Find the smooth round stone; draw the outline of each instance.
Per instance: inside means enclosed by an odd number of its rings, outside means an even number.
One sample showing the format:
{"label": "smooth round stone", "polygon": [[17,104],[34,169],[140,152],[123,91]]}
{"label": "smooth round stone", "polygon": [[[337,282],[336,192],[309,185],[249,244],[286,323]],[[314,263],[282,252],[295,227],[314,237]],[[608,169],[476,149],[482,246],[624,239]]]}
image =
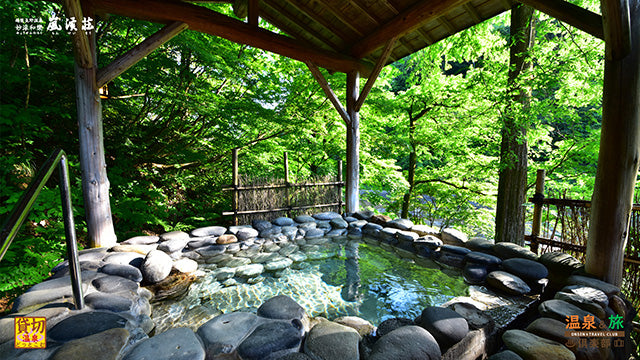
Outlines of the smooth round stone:
{"label": "smooth round stone", "polygon": [[111,264],[126,265],[130,265],[139,268],[142,264],[144,260],[145,256],[141,254],[129,252],[119,252],[115,253],[111,253],[106,255],[103,260],[106,263]]}
{"label": "smooth round stone", "polygon": [[298,251],[299,247],[297,245],[293,244],[285,244],[278,252],[279,254],[283,256],[287,256],[297,251]]}
{"label": "smooth round stone", "polygon": [[609,301],[607,295],[602,291],[591,287],[580,285],[571,285],[563,287],[560,292],[571,293],[587,299],[598,304],[605,309],[609,305]]}
{"label": "smooth round stone", "polygon": [[537,261],[538,257],[536,254],[525,248],[514,243],[506,242],[498,242],[493,247],[493,251],[500,257],[504,259],[515,258],[523,258],[535,261]]}
{"label": "smooth round stone", "polygon": [[186,244],[188,248],[193,250],[212,245],[217,244],[217,237],[216,237],[210,236],[212,237],[194,238]]}
{"label": "smooth round stone", "polygon": [[141,267],[141,271],[145,280],[151,283],[156,283],[164,279],[168,276],[172,269],[173,261],[169,255],[159,250],[152,250],[146,257]]}
{"label": "smooth round stone", "polygon": [[[129,333],[126,329],[120,328],[114,328],[95,334],[78,339],[70,341],[62,345],[50,359],[53,360],[80,360],[91,359],[96,360],[117,359],[122,349],[127,343],[129,337]],[[99,348],[99,352],[95,351]]]}
{"label": "smooth round stone", "polygon": [[128,322],[126,318],[111,312],[92,311],[71,316],[63,320],[47,331],[48,337],[53,340],[63,342],[81,338],[102,332],[114,328],[125,328]]}
{"label": "smooth round stone", "polygon": [[292,299],[290,297],[283,295],[278,295],[266,300],[257,310],[256,314],[259,316],[270,319],[289,320],[295,319],[302,320],[306,316],[305,309]]}
{"label": "smooth round stone", "polygon": [[379,224],[383,226],[386,226],[386,223],[392,220],[392,218],[386,215],[373,215],[370,221],[374,223]]}
{"label": "smooth round stone", "polygon": [[346,229],[348,226],[348,222],[344,220],[344,219],[340,217],[341,218],[335,218],[330,220],[330,225],[331,223],[332,228],[337,229]]}
{"label": "smooth round stone", "polygon": [[418,324],[429,332],[435,339],[439,345],[443,353],[447,350],[465,337],[469,330],[467,321],[459,314],[451,309],[431,306],[424,309],[421,314]]}
{"label": "smooth round stone", "polygon": [[362,232],[361,228],[355,227],[356,228],[349,229],[347,234],[348,238],[353,239],[358,239],[362,238]]}
{"label": "smooth round stone", "polygon": [[333,229],[325,234],[325,237],[329,238],[333,238],[342,237],[345,235],[346,235],[347,231],[346,229]]}
{"label": "smooth round stone", "polygon": [[215,279],[219,281],[223,281],[228,279],[234,276],[236,272],[236,268],[221,267],[216,269],[211,272],[211,276],[215,278]]}
{"label": "smooth round stone", "polygon": [[350,229],[360,228],[360,229],[368,223],[367,221],[363,220],[356,220],[358,221],[350,222],[349,221],[348,229],[352,230]]}
{"label": "smooth round stone", "polygon": [[341,218],[343,217],[339,214],[334,212],[323,212],[312,215],[314,219],[321,221],[329,221],[335,218]]}
{"label": "smooth round stone", "polygon": [[539,336],[545,338],[564,344],[569,339],[565,337],[565,332],[568,331],[566,322],[562,322],[552,318],[542,317],[535,320],[527,326],[525,330],[531,333]]}
{"label": "smooth round stone", "polygon": [[157,236],[136,236],[121,242],[120,244],[139,245],[146,245],[153,244],[158,242],[160,238]]}
{"label": "smooth round stone", "polygon": [[305,237],[307,239],[309,239],[320,238],[324,236],[324,231],[320,229],[310,229],[306,232]]}
{"label": "smooth round stone", "polygon": [[[472,303],[464,300],[460,300],[460,302],[456,302],[450,303],[446,306],[459,314],[466,319],[468,324],[470,328],[475,329],[479,329],[486,328],[490,325],[495,324],[494,319],[485,312],[481,310]],[[470,301],[474,301],[471,298]]]}
{"label": "smooth round stone", "polygon": [[94,287],[101,292],[108,293],[112,293],[124,291],[137,292],[139,286],[137,282],[118,276],[109,275],[101,277],[95,279],[91,282]]}
{"label": "smooth round stone", "polygon": [[380,240],[392,244],[398,243],[396,235],[400,230],[396,228],[386,227],[380,231],[379,236]]}
{"label": "smooth round stone", "polygon": [[326,232],[331,230],[332,228],[332,227],[329,221],[317,221],[316,224],[317,228],[325,231]]}
{"label": "smooth round stone", "polygon": [[265,277],[263,276],[254,276],[256,277],[251,277],[246,279],[246,282],[249,284],[256,284],[261,282],[265,280]]}
{"label": "smooth round stone", "polygon": [[276,360],[289,353],[293,353],[299,351],[304,333],[304,328],[302,324],[299,320],[294,320],[290,322],[276,321],[271,321],[260,325],[238,346],[237,353],[242,360]]}
{"label": "smooth round stone", "polygon": [[353,214],[353,217],[358,218],[356,219],[361,220],[370,221],[370,220],[374,214],[373,211],[368,210],[364,210],[362,211],[358,211]]}
{"label": "smooth round stone", "polygon": [[323,321],[313,327],[307,336],[304,346],[304,353],[308,354],[311,358],[321,360],[360,360],[359,347],[360,336],[357,331],[349,327],[328,321]]}
{"label": "smooth round stone", "polygon": [[396,233],[397,239],[401,242],[405,242],[412,243],[418,239],[419,235],[413,232],[409,231],[399,231]]}
{"label": "smooth round stone", "polygon": [[128,353],[123,358],[123,360],[144,360],[148,359],[161,360],[205,360],[205,352],[198,338],[193,331],[187,328],[180,327],[170,329],[162,333],[140,342]]}
{"label": "smooth round stone", "polygon": [[447,228],[442,230],[441,237],[442,241],[446,244],[457,246],[464,246],[468,240],[468,236],[463,232],[453,228]]}
{"label": "smooth round stone", "polygon": [[290,226],[294,225],[294,220],[290,218],[286,217],[279,217],[275,219],[272,222],[274,225],[282,227],[286,226]]}
{"label": "smooth round stone", "polygon": [[406,231],[411,230],[411,229],[414,225],[412,221],[408,219],[406,219],[398,218],[387,222],[386,226],[395,228],[401,230]]}
{"label": "smooth round stone", "polygon": [[605,315],[605,311],[603,307],[596,303],[588,299],[582,297],[578,295],[571,293],[559,292],[555,294],[554,299],[562,300],[574,305],[582,309],[595,315],[600,319],[604,319]]}
{"label": "smooth round stone", "polygon": [[380,338],[373,346],[369,359],[372,360],[408,359],[437,360],[441,358],[441,352],[438,344],[433,336],[426,330],[421,327],[413,325],[409,325],[396,329]]}
{"label": "smooth round stone", "polygon": [[272,243],[270,244],[264,245],[263,250],[266,252],[277,252],[282,248],[276,244]]}
{"label": "smooth round stone", "polygon": [[196,334],[202,339],[207,357],[211,359],[229,357],[235,350],[241,342],[244,339],[260,324],[261,320],[254,314],[246,312],[232,312],[234,313],[223,314],[215,317],[199,327]]}
{"label": "smooth round stone", "polygon": [[426,235],[415,240],[413,244],[415,248],[426,247],[432,250],[436,250],[443,246],[443,241],[438,238],[434,236],[430,235]]}
{"label": "smooth round stone", "polygon": [[195,272],[198,268],[198,263],[195,261],[191,259],[186,258],[182,258],[173,262],[173,264],[172,268],[182,273],[190,273]]}
{"label": "smooth round stone", "polygon": [[317,228],[317,224],[314,220],[314,222],[306,222],[299,225],[298,228],[299,229],[306,231],[308,231],[312,229],[316,229]]}
{"label": "smooth round stone", "polygon": [[487,360],[523,360],[519,355],[514,352],[510,350],[506,350],[499,352],[490,356]]}
{"label": "smooth round stone", "polygon": [[586,316],[593,316],[597,325],[599,323],[599,319],[595,315],[585,311],[574,305],[562,300],[553,299],[545,301],[538,306],[538,310],[541,315],[547,317],[553,318],[560,321],[565,321],[569,316],[573,316],[577,315],[581,320]]}
{"label": "smooth round stone", "polygon": [[158,245],[157,249],[164,252],[168,253],[168,254],[176,252],[181,250],[186,247],[189,242],[189,238],[185,239],[174,238],[161,243]]}
{"label": "smooth round stone", "polygon": [[283,356],[284,357],[279,358],[279,360],[313,360],[312,358],[305,354],[300,352],[293,352],[295,353],[290,353]]}
{"label": "smooth round stone", "polygon": [[434,236],[439,236],[440,232],[439,230],[430,226],[426,225],[414,225],[410,230],[416,233],[420,236],[425,236],[429,235]]}
{"label": "smooth round stone", "polygon": [[271,239],[280,234],[281,234],[282,228],[278,226],[273,226],[271,227],[261,231],[260,232],[259,236],[262,238],[267,239]]}
{"label": "smooth round stone", "polygon": [[546,267],[542,264],[536,261],[526,259],[518,258],[511,258],[503,261],[502,264],[503,269],[508,272],[513,274],[528,282],[535,282],[543,278],[547,277],[549,273]]}
{"label": "smooth round stone", "polygon": [[215,255],[206,259],[206,263],[209,264],[217,264],[221,262],[225,261],[232,258],[234,256],[233,255],[225,253],[221,254]]}
{"label": "smooth round stone", "polygon": [[297,235],[298,229],[297,227],[293,226],[286,226],[282,227],[282,234],[286,236],[287,238],[287,240],[294,240],[296,235]]}
{"label": "smooth round stone", "polygon": [[260,264],[248,264],[250,265],[245,265],[241,266],[236,269],[236,275],[241,277],[250,278],[260,275],[264,270],[264,266]]}
{"label": "smooth round stone", "polygon": [[525,294],[531,291],[531,289],[523,280],[516,276],[512,274],[502,271],[492,271],[487,277],[485,281],[490,286],[494,288],[509,294],[516,295],[520,295]]}
{"label": "smooth round stone", "polygon": [[582,263],[571,255],[561,252],[551,252],[540,255],[539,261],[549,269],[552,273],[565,274],[568,276],[575,271],[583,267]]}
{"label": "smooth round stone", "polygon": [[106,264],[99,269],[99,271],[105,274],[117,276],[137,282],[141,282],[143,278],[141,273],[139,269],[133,266],[129,265],[110,264]]}
{"label": "smooth round stone", "polygon": [[609,296],[616,295],[620,293],[620,289],[612,284],[593,278],[583,276],[575,275],[571,275],[567,280],[568,285],[581,285],[590,287],[598,289],[602,291]]}
{"label": "smooth round stone", "polygon": [[468,241],[465,243],[465,247],[477,252],[492,253],[493,253],[493,249],[494,243],[483,238],[475,237],[477,238],[472,238]]}
{"label": "smooth round stone", "polygon": [[368,223],[362,227],[362,231],[364,235],[367,235],[376,238],[378,237],[380,232],[383,228],[381,225],[373,223]]}
{"label": "smooth round stone", "polygon": [[564,360],[575,360],[575,355],[568,349],[560,343],[547,339],[538,336],[522,330],[507,330],[502,336],[503,341],[508,348],[516,353],[525,360],[553,359]]}
{"label": "smooth round stone", "polygon": [[294,261],[288,258],[281,257],[270,261],[264,264],[264,269],[267,271],[273,271],[282,270],[286,268],[290,267],[293,262]]}
{"label": "smooth round stone", "polygon": [[315,221],[315,220],[312,216],[306,215],[299,215],[294,218],[295,222],[302,224],[303,223],[314,223]]}
{"label": "smooth round stone", "polygon": [[226,286],[224,287],[229,287],[237,285],[237,281],[235,279],[231,278],[228,279],[222,282],[222,285]]}
{"label": "smooth round stone", "polygon": [[370,335],[375,332],[375,326],[368,321],[359,317],[355,316],[343,316],[345,317],[340,317],[333,320],[336,323],[350,327],[354,329],[362,336]]}
{"label": "smooth round stone", "polygon": [[210,237],[208,236],[216,237],[220,236],[226,233],[227,231],[228,230],[224,227],[220,226],[210,226],[206,227],[203,227],[191,230],[190,235],[194,237]]}
{"label": "smooth round stone", "polygon": [[411,325],[415,325],[413,320],[407,318],[403,318],[395,317],[397,318],[392,318],[385,320],[378,325],[376,332],[376,336],[381,337],[401,327]]}
{"label": "smooth round stone", "polygon": [[238,241],[237,237],[235,235],[229,234],[223,234],[225,235],[221,235],[216,239],[217,244],[222,244],[222,245],[234,243]]}
{"label": "smooth round stone", "polygon": [[190,237],[188,233],[181,231],[170,231],[172,232],[167,232],[160,235],[159,239],[161,242],[178,239],[181,240],[188,240]]}
{"label": "smooth round stone", "polygon": [[351,223],[359,221],[357,218],[350,216],[343,216],[343,218],[348,224],[352,224]]}
{"label": "smooth round stone", "polygon": [[469,284],[483,284],[488,274],[487,266],[482,264],[472,263],[468,263],[464,266],[462,274],[465,281]]}
{"label": "smooth round stone", "polygon": [[109,251],[116,252],[133,252],[138,253],[144,255],[148,254],[149,251],[154,250],[158,248],[158,244],[142,245],[135,245],[120,244],[112,247]]}
{"label": "smooth round stone", "polygon": [[278,257],[278,253],[259,253],[251,257],[251,261],[254,263],[264,263],[274,259]]}
{"label": "smooth round stone", "polygon": [[264,220],[253,220],[252,223],[252,227],[258,231],[261,232],[272,227],[273,226],[271,222]]}
{"label": "smooth round stone", "polygon": [[243,241],[256,238],[259,234],[259,231],[253,228],[242,228],[237,231],[236,236],[240,241]]}
{"label": "smooth round stone", "polygon": [[482,252],[478,252],[474,251],[469,253],[465,256],[465,260],[466,264],[479,264],[484,266],[489,269],[494,270],[498,269],[503,260],[495,256],[487,254]]}
{"label": "smooth round stone", "polygon": [[472,251],[463,247],[448,245],[445,244],[440,247],[440,251],[454,254],[459,255],[464,257],[465,256]]}
{"label": "smooth round stone", "polygon": [[300,252],[294,252],[296,253],[289,254],[288,257],[289,258],[295,262],[301,262],[307,260],[307,257],[304,253]]}
{"label": "smooth round stone", "polygon": [[129,311],[133,305],[133,301],[131,299],[115,294],[104,293],[98,292],[94,292],[89,294],[84,297],[85,304],[90,307],[96,310],[108,310],[114,312],[118,312]]}
{"label": "smooth round stone", "polygon": [[213,257],[213,256],[221,254],[225,252],[226,248],[224,245],[214,244],[216,245],[211,245],[196,249],[195,251],[199,254],[206,258]]}

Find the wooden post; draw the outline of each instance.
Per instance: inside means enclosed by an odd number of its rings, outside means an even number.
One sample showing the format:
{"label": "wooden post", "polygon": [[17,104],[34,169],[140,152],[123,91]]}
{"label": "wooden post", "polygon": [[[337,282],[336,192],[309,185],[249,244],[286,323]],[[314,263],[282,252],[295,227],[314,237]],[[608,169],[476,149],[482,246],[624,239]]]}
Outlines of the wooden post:
{"label": "wooden post", "polygon": [[[109,181],[107,177],[103,137],[103,127],[100,96],[96,84],[96,70],[97,65],[96,56],[95,29],[88,36],[88,40],[90,54],[79,54],[85,51],[82,47],[74,47],[76,53],[75,70],[76,98],[79,132],[79,150],[85,213],[90,247],[109,247],[115,245],[117,240],[114,230],[110,206],[109,189]],[[85,65],[77,59],[90,57],[92,61]],[[76,9],[75,18],[82,18],[82,13]],[[93,17],[89,11],[84,15]],[[70,3],[66,6],[71,9]]]}
{"label": "wooden post", "polygon": [[545,169],[537,169],[536,186],[536,191],[534,195],[534,207],[532,224],[532,228],[531,251],[537,254],[538,252],[538,244],[537,239],[540,235],[541,221],[542,205],[542,201],[544,198],[544,193]]}
{"label": "wooden post", "polygon": [[238,148],[234,148],[232,151],[232,184],[233,188],[232,203],[232,210],[234,214],[233,221],[234,225],[238,225],[238,213],[239,193],[238,186],[239,188],[238,169]]}
{"label": "wooden post", "polygon": [[346,212],[351,213],[355,212],[359,210],[359,147],[360,143],[359,120],[359,115],[356,106],[357,100],[359,93],[359,73],[355,71],[347,73],[347,95],[346,97],[347,113],[350,120],[347,124],[347,163],[346,186]]}
{"label": "wooden post", "polygon": [[290,195],[290,183],[289,178],[288,153],[284,151],[284,169],[285,191],[285,197],[286,201],[287,215],[289,217],[291,217],[291,202],[289,197]]}
{"label": "wooden post", "polygon": [[[338,194],[339,212],[343,212],[342,189],[343,185],[342,184],[337,184]],[[342,176],[343,168],[343,164],[342,160],[338,160],[338,170],[337,181],[340,183],[343,181],[343,174]]]}
{"label": "wooden post", "polygon": [[[640,0],[629,0],[629,9],[630,29],[625,30],[632,36],[630,50],[627,55],[617,59],[609,53],[613,48],[609,43],[613,38],[620,37],[609,24],[620,22],[613,18],[605,22],[606,52],[603,95],[603,114],[598,164],[594,190],[591,205],[591,213],[586,256],[586,272],[620,287],[622,280],[623,261],[633,200],[633,194],[638,172],[638,163],[640,156]],[[603,1],[603,9],[616,1]]]}

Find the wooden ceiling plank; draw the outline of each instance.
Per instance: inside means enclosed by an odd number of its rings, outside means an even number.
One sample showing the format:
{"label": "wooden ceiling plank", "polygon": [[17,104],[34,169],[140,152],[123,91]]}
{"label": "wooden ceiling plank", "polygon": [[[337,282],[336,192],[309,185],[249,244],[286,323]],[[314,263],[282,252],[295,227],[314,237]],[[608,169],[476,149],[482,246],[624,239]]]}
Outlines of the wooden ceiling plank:
{"label": "wooden ceiling plank", "polygon": [[99,70],[97,74],[97,88],[102,87],[114,79],[142,59],[166,42],[188,28],[187,24],[179,22],[174,22],[164,27],[122,55],[105,67]]}
{"label": "wooden ceiling plank", "polygon": [[317,65],[311,62],[305,62],[314,77],[318,83],[325,93],[327,97],[336,109],[347,125],[349,125],[351,122],[350,118],[345,109],[331,88],[329,84],[318,68]]}
{"label": "wooden ceiling plank", "polygon": [[356,0],[350,0],[350,4],[358,10],[364,17],[368,18],[368,20],[377,26],[380,22],[380,19],[376,17],[372,17],[374,16],[361,4]]}
{"label": "wooden ceiling plank", "polygon": [[355,111],[359,112],[363,104],[371,90],[382,69],[385,65],[394,47],[397,38],[392,38],[386,45],[371,74],[368,79],[357,100],[355,106]]}
{"label": "wooden ceiling plank", "polygon": [[253,26],[258,27],[259,16],[259,12],[260,0],[249,0],[248,7],[248,13],[247,22],[251,25]]}
{"label": "wooden ceiling plank", "polygon": [[467,14],[473,19],[476,24],[480,23],[483,21],[482,19],[475,8],[471,3],[464,4],[464,8]]}
{"label": "wooden ceiling plank", "polygon": [[406,34],[419,27],[426,22],[435,19],[445,13],[456,7],[463,5],[470,0],[425,0],[417,3],[399,14],[390,21],[380,27],[365,37],[358,43],[352,47],[351,54],[357,58],[363,58],[370,54],[378,48],[382,46],[390,39],[396,37],[401,37]]}
{"label": "wooden ceiling plank", "polygon": [[530,6],[559,20],[567,23],[600,39],[604,39],[603,18],[599,15],[581,7],[565,1],[559,0],[517,0],[520,2]]}
{"label": "wooden ceiling plank", "polygon": [[309,26],[308,24],[305,24],[301,21],[289,11],[278,4],[272,1],[264,1],[263,4],[269,7],[276,12],[286,17],[293,23],[305,32],[312,36],[326,45],[331,49],[335,50],[340,48],[338,44],[333,41]]}
{"label": "wooden ceiling plank", "polygon": [[442,16],[438,18],[438,22],[444,26],[447,30],[449,34],[454,34],[458,31],[457,30],[446,17]]}
{"label": "wooden ceiling plank", "polygon": [[370,73],[372,67],[369,63],[355,59],[345,55],[330,51],[326,51],[306,46],[295,40],[248,24],[208,9],[192,4],[172,1],[152,0],[138,0],[134,2],[126,0],[92,0],[92,3],[97,10],[139,19],[163,23],[178,21],[188,24],[189,29],[221,37],[234,42],[251,46],[276,53],[300,61],[312,61],[318,65],[334,71],[346,72],[357,70],[365,76]]}
{"label": "wooden ceiling plank", "polygon": [[601,2],[603,25],[603,30],[606,43],[606,53],[609,60],[620,60],[630,53],[631,49],[631,25],[629,11],[629,2],[626,0],[604,0]]}
{"label": "wooden ceiling plank", "polygon": [[[74,53],[76,61],[81,67],[86,69],[93,68],[94,66],[93,58],[88,36],[86,32],[79,28],[72,36],[72,40],[74,45]],[[79,0],[64,0],[64,8],[67,18],[75,18],[78,24],[82,24],[83,14],[81,5]]]}
{"label": "wooden ceiling plank", "polygon": [[325,9],[329,11],[333,16],[341,22],[352,31],[356,33],[359,37],[363,37],[363,32],[360,30],[354,27],[348,19],[345,19],[344,15],[340,9],[335,8],[333,4],[324,1],[320,2],[316,2],[320,5]]}
{"label": "wooden ceiling plank", "polygon": [[346,41],[350,41],[350,37],[346,33],[335,27],[331,24],[320,14],[305,6],[302,6],[301,2],[297,1],[290,1],[289,4],[321,26],[326,30],[332,33],[339,38]]}
{"label": "wooden ceiling plank", "polygon": [[501,4],[502,3],[505,10],[510,10],[512,6],[512,2],[509,0],[501,0]]}

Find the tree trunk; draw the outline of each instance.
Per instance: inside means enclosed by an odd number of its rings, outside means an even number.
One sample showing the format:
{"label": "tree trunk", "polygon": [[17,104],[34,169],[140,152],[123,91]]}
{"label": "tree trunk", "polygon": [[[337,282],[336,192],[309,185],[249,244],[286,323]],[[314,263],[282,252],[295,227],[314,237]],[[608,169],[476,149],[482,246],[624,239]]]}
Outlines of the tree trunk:
{"label": "tree trunk", "polygon": [[409,157],[408,181],[409,185],[408,191],[404,195],[402,207],[401,218],[409,219],[409,209],[411,198],[415,185],[415,174],[417,158],[417,154],[416,149],[417,145],[415,142],[415,119],[410,113],[409,139],[411,150]]}
{"label": "tree trunk", "polygon": [[634,189],[638,172],[640,153],[640,0],[630,0],[629,4],[631,28],[631,48],[629,54],[619,59],[609,59],[614,57],[608,44],[605,65],[603,97],[603,114],[598,164],[594,190],[591,205],[591,213],[586,256],[586,271],[619,287],[622,281],[624,252],[628,235],[628,229],[633,200]]}
{"label": "tree trunk", "polygon": [[114,230],[111,214],[109,194],[109,182],[107,177],[104,151],[102,119],[100,96],[96,87],[96,65],[95,35],[91,35],[91,49],[94,59],[92,68],[83,68],[76,61],[75,65],[76,87],[76,94],[80,147],[80,160],[82,172],[82,180],[85,214],[87,224],[90,247],[103,247],[115,245],[117,240]]}
{"label": "tree trunk", "polygon": [[[508,82],[508,90],[512,95],[503,124],[500,154],[500,166],[496,216],[495,242],[512,242],[522,245],[524,241],[524,204],[526,192],[527,168],[527,151],[526,132],[527,120],[526,113],[529,108],[531,95],[530,89],[524,87],[519,80],[532,67],[526,56],[532,44],[534,28],[533,8],[523,5],[514,5],[511,12],[511,31],[510,66]],[[519,111],[516,104],[520,104],[522,115],[518,116]]]}

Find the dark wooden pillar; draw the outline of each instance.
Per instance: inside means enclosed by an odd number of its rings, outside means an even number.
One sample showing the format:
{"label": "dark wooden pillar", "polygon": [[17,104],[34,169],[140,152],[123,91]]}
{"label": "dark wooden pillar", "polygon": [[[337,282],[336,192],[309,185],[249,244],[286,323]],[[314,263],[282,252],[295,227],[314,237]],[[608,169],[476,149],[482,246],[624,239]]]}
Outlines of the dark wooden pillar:
{"label": "dark wooden pillar", "polygon": [[635,185],[637,177],[640,151],[640,0],[628,0],[629,10],[626,14],[626,1],[606,1],[602,2],[606,44],[606,54],[603,95],[603,114],[598,165],[592,202],[586,258],[586,271],[606,281],[619,286],[622,280],[622,268]]}
{"label": "dark wooden pillar", "polygon": [[347,154],[346,158],[347,162],[346,185],[346,212],[355,212],[359,210],[359,153],[360,141],[359,118],[359,112],[355,109],[359,94],[359,73],[355,71],[347,73],[347,92],[346,101],[347,113],[350,120],[347,124]]}

